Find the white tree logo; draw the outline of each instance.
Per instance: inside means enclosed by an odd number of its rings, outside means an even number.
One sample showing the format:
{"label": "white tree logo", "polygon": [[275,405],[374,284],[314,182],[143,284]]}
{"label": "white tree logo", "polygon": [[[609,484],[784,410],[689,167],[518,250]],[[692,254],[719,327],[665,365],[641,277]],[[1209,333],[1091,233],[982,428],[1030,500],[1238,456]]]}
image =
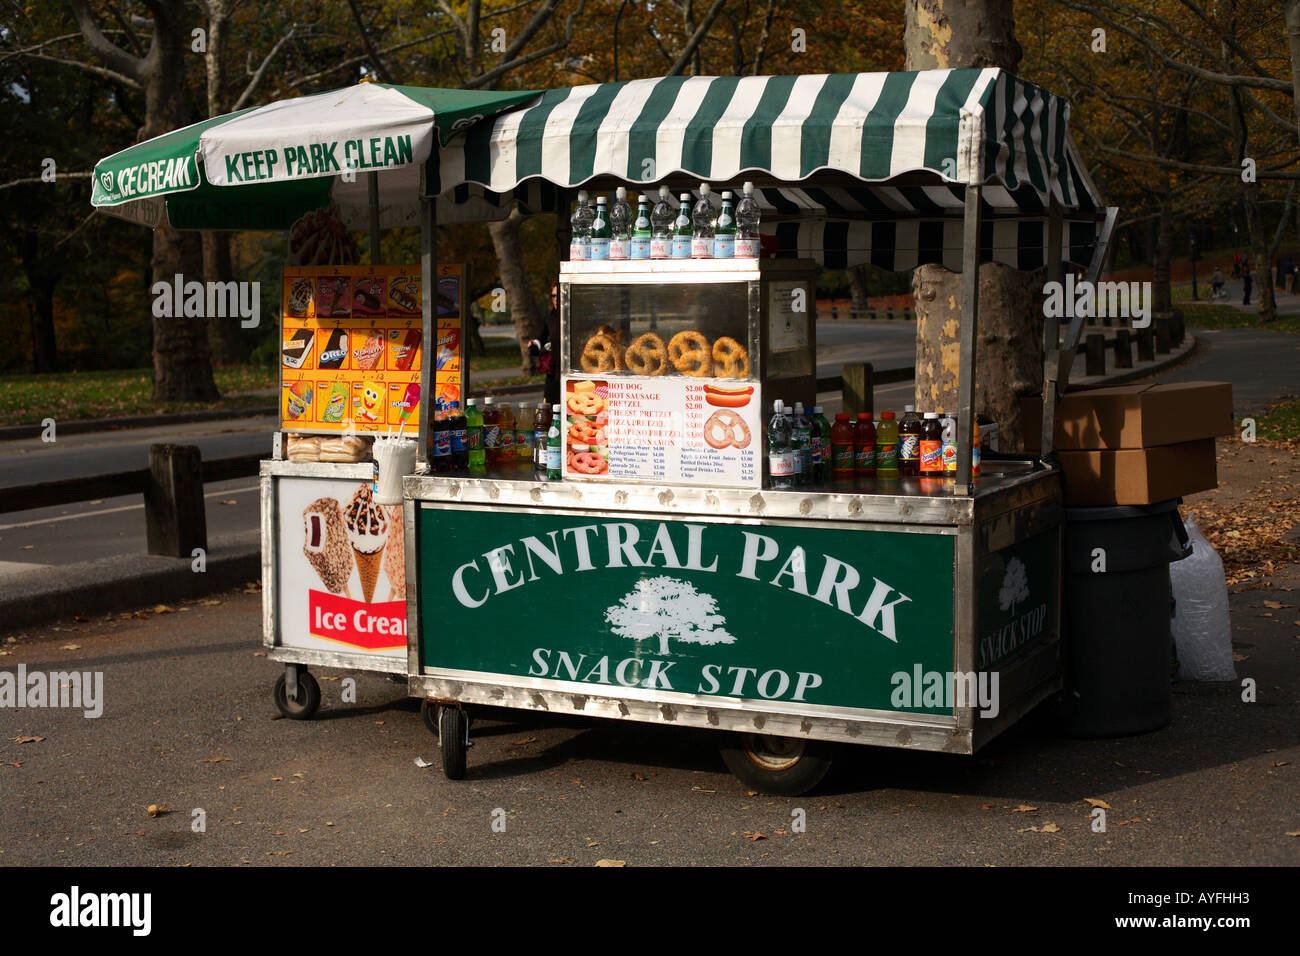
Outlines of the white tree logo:
{"label": "white tree logo", "polygon": [[998,596],[999,606],[1002,611],[1010,611],[1014,617],[1016,605],[1030,597],[1026,567],[1020,559],[1013,556],[1007,564],[1002,584]]}
{"label": "white tree logo", "polygon": [[724,629],[725,618],[717,612],[717,602],[712,596],[698,591],[691,583],[666,576],[638,580],[634,589],[605,611],[604,616],[616,636],[640,641],[649,638],[658,638],[660,655],[669,655],[669,640],[704,645],[735,643],[736,638]]}

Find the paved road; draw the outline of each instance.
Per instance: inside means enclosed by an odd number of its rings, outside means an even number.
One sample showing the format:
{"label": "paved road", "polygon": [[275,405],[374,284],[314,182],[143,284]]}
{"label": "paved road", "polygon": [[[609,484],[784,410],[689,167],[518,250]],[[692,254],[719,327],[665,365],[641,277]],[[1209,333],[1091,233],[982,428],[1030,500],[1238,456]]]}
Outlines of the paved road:
{"label": "paved road", "polygon": [[[0,668],[103,672],[103,716],[91,720],[70,709],[0,709],[0,865],[212,865],[488,864],[590,866],[600,859],[625,860],[630,866],[678,864],[923,865],[1271,866],[1299,864],[1300,798],[1300,643],[1291,639],[1293,611],[1264,617],[1263,600],[1295,605],[1294,590],[1234,594],[1234,638],[1249,660],[1237,666],[1258,681],[1259,703],[1244,704],[1235,685],[1176,685],[1171,727],[1129,739],[1077,741],[1056,737],[1046,713],[1029,718],[973,758],[852,747],[819,792],[794,799],[749,794],[724,770],[711,732],[507,712],[487,713],[475,725],[467,779],[453,783],[441,775],[437,745],[403,686],[362,674],[356,704],[340,704],[340,681],[323,679],[326,708],[311,722],[279,720],[269,693],[278,668],[260,655],[260,596],[223,595],[221,604],[151,617],[28,632],[15,643],[1,643]],[[1090,799],[1109,804],[1107,832],[1093,832]],[[206,833],[191,830],[194,809],[206,811]],[[150,819],[144,808],[164,802],[172,812]],[[505,833],[491,829],[495,811],[505,820]],[[1279,585],[1300,586],[1294,569]],[[807,832],[791,825],[802,808]]]}
{"label": "paved road", "polygon": [[1284,397],[1300,395],[1300,336],[1290,333],[1251,329],[1206,330],[1191,329],[1198,340],[1198,349],[1186,362],[1152,376],[1152,380],[1169,382],[1202,381],[1229,381],[1233,383],[1234,410],[1237,416],[1259,414]]}

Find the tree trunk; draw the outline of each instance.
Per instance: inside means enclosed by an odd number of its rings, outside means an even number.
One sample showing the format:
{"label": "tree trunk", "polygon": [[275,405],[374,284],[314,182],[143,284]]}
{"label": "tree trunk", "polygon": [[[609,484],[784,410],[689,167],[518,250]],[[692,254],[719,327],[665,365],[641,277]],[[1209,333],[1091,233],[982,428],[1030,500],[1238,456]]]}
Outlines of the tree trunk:
{"label": "tree trunk", "polygon": [[1273,283],[1269,243],[1265,236],[1259,204],[1259,183],[1243,183],[1242,188],[1256,292],[1261,322],[1267,323],[1276,320],[1275,289]]}
{"label": "tree trunk", "polygon": [[34,369],[35,373],[51,373],[59,371],[59,365],[54,325],[54,296],[57,279],[53,277],[46,277],[33,286],[35,304],[34,309],[33,341]]}
{"label": "tree trunk", "polygon": [[858,266],[847,269],[847,274],[853,311],[859,314],[863,313],[868,309],[867,294],[867,288],[865,278],[865,267]]}
{"label": "tree trunk", "polygon": [[[1171,204],[1171,192],[1167,191],[1161,196],[1153,261],[1152,308],[1154,314],[1165,315],[1172,311],[1171,276],[1171,258],[1174,240]],[[1169,185],[1167,176],[1165,185]]]}
{"label": "tree trunk", "polygon": [[[977,338],[975,408],[1000,422],[999,442],[1003,451],[1023,448],[1020,424],[1019,397],[1042,391],[1042,272],[1027,275],[997,262],[979,266],[979,321]],[[1023,52],[1014,36],[1013,6],[1000,0],[907,0],[905,11],[905,70],[997,67],[1014,73]],[[915,269],[912,284],[918,310],[915,393],[918,410],[957,410],[957,381],[961,306],[960,275],[934,263]]]}
{"label": "tree trunk", "polygon": [[527,342],[542,336],[542,321],[536,306],[523,262],[519,228],[524,218],[515,208],[507,219],[488,224],[499,266],[501,279],[520,347],[521,357],[521,369],[525,375],[536,373],[536,358],[530,355]]}
{"label": "tree trunk", "polygon": [[[1043,371],[1041,351],[1044,318],[1039,296],[1046,273],[1042,270],[1026,274],[996,263],[984,263],[979,270],[979,319],[976,345],[975,408],[999,423],[999,446],[1002,451],[1020,451],[1025,447],[1021,428],[1020,397],[1043,392]],[[917,318],[917,339],[915,396],[918,410],[957,412],[961,294],[961,275],[932,264],[918,267],[912,275]]]}
{"label": "tree trunk", "polygon": [[[231,365],[245,362],[250,352],[250,337],[244,333],[238,316],[207,316],[207,334],[213,365]],[[230,251],[230,235],[223,232],[205,231],[201,233],[204,281],[230,282],[234,275]]]}

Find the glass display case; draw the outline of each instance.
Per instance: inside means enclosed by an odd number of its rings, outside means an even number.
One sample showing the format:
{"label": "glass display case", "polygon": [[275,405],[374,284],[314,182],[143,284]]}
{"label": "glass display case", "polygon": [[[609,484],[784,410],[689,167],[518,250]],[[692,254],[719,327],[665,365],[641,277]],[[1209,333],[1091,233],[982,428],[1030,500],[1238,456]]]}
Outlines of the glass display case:
{"label": "glass display case", "polygon": [[774,399],[812,403],[815,399],[814,265],[804,262],[752,260],[653,260],[632,262],[563,262],[560,277],[562,392],[564,407],[564,478],[754,488],[761,485],[764,413]]}

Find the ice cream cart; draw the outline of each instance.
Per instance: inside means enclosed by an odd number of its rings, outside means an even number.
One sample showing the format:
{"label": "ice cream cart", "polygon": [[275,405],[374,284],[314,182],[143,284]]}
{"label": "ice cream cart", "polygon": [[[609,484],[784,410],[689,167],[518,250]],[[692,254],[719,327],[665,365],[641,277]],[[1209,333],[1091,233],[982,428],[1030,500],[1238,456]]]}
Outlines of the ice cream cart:
{"label": "ice cream cart", "polygon": [[[434,194],[452,185],[517,202],[528,211],[566,211],[574,189],[689,190],[704,180],[716,191],[752,180],[763,203],[764,258],[563,263],[560,270],[563,481],[533,481],[509,475],[414,475],[404,479],[410,692],[435,709],[445,772],[454,779],[466,774],[470,709],[483,705],[718,730],[726,763],[748,786],[795,794],[816,785],[828,767],[827,745],[853,743],[971,754],[1061,687],[1061,486],[1059,473],[1044,457],[985,462],[978,479],[972,475],[977,262],[1059,271],[1064,260],[1096,269],[1109,221],[1068,137],[1065,101],[996,69],[873,75],[658,79],[557,90],[469,131],[461,145],[440,151]],[[816,327],[809,301],[813,268],[864,263],[900,270],[935,261],[963,273],[957,471],[952,480],[914,479],[774,491],[764,477],[763,424],[773,399],[814,402]],[[1044,342],[1048,405],[1069,356],[1050,325]]]}

